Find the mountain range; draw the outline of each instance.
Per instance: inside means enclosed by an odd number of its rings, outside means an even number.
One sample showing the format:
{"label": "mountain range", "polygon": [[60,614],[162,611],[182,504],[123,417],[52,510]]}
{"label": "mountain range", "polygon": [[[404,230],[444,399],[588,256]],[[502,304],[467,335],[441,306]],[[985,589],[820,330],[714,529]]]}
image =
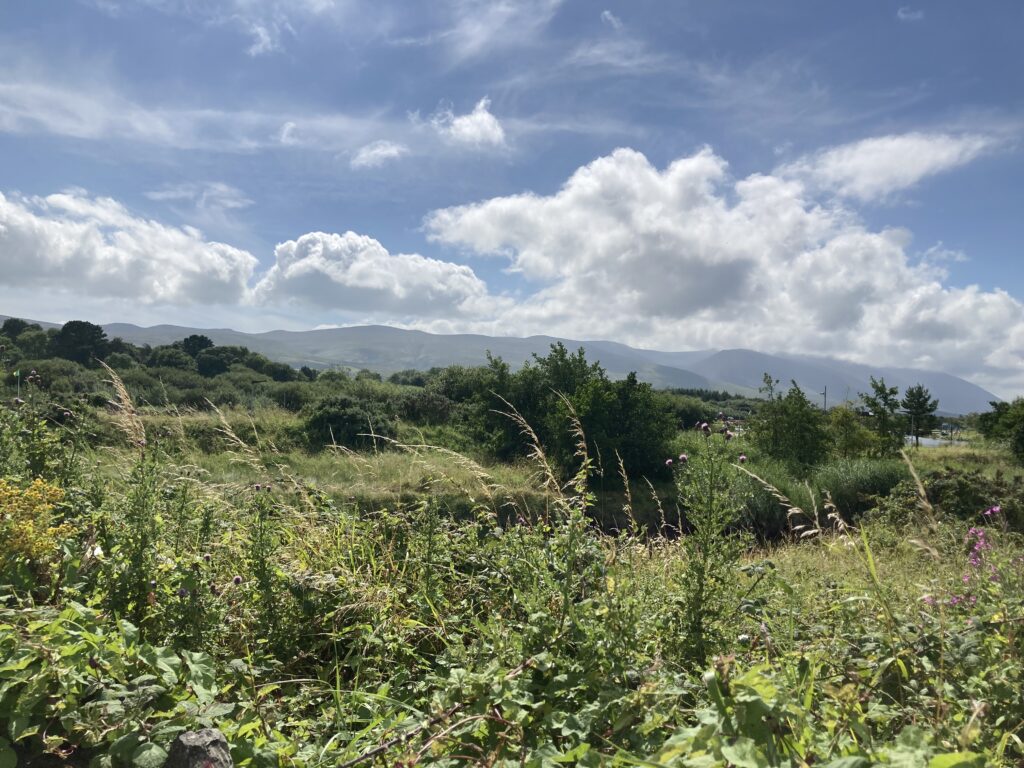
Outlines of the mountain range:
{"label": "mountain range", "polygon": [[766,371],[785,388],[795,380],[811,400],[825,405],[857,399],[859,393],[870,391],[871,375],[903,390],[915,384],[922,383],[939,402],[940,414],[962,414],[987,410],[998,397],[973,383],[946,373],[905,368],[856,364],[832,358],[784,354],[767,354],[746,349],[706,350],[674,352],[642,349],[611,341],[580,341],[547,336],[501,337],[470,334],[443,335],[376,325],[299,331],[248,333],[226,329],[203,329],[172,325],[145,327],[122,323],[103,325],[109,338],[120,337],[135,344],[166,345],[193,334],[203,334],[219,345],[238,345],[297,367],[371,369],[385,375],[401,370],[485,363],[488,351],[516,368],[537,355],[547,355],[553,343],[562,342],[572,351],[583,346],[589,361],[599,361],[611,378],[621,378],[631,371],[656,387],[711,389],[756,396]]}

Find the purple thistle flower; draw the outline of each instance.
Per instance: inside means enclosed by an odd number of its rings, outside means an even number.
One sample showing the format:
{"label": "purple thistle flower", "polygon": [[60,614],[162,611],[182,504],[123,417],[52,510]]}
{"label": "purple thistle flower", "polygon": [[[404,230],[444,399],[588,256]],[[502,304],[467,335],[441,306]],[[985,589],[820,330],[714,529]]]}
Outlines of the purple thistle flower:
{"label": "purple thistle flower", "polygon": [[242,582],[242,578],[239,574],[233,577],[233,582],[236,586],[241,584]]}
{"label": "purple thistle flower", "polygon": [[684,464],[688,462],[688,456],[685,452],[680,454],[678,458],[679,462]]}
{"label": "purple thistle flower", "polygon": [[178,596],[181,598],[185,598],[189,596],[189,591],[186,587],[181,587],[178,591]]}
{"label": "purple thistle flower", "polygon": [[671,467],[673,463],[673,459],[669,458],[665,460],[665,465]]}
{"label": "purple thistle flower", "polygon": [[746,463],[747,459],[747,456],[743,453],[741,453],[738,458],[738,460],[741,464]]}

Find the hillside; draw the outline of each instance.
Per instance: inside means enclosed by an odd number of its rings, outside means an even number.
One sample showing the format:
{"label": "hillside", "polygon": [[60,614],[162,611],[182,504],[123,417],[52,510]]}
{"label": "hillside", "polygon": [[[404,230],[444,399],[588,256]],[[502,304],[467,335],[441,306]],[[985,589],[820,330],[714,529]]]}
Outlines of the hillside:
{"label": "hillside", "polygon": [[599,361],[612,378],[620,378],[635,370],[639,378],[658,387],[722,389],[741,394],[756,394],[767,371],[784,386],[795,380],[813,401],[820,402],[839,403],[869,390],[871,376],[880,377],[902,389],[920,382],[940,401],[940,413],[959,414],[988,410],[996,395],[964,379],[942,372],[857,364],[831,358],[781,354],[773,355],[746,349],[679,351],[643,350],[612,341],[584,341],[544,336],[521,338],[468,334],[442,335],[377,325],[303,331],[274,331],[254,334],[226,329],[205,329],[171,325],[147,327],[118,323],[103,326],[108,334],[137,344],[166,345],[192,334],[204,334],[220,345],[240,345],[292,366],[369,368],[386,375],[404,369],[426,369],[456,364],[475,365],[484,363],[489,352],[517,368],[537,354],[542,356],[559,340],[572,350],[584,346],[590,359]]}

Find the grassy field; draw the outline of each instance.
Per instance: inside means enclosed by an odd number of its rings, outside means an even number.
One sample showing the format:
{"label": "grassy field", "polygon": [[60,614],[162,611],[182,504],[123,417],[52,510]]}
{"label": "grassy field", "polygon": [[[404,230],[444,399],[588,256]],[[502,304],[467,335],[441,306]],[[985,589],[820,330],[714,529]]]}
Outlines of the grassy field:
{"label": "grassy field", "polygon": [[[227,735],[236,762],[247,765],[730,766],[1012,766],[1022,761],[1022,556],[1013,495],[979,503],[946,477],[948,463],[970,474],[975,459],[987,483],[999,453],[925,448],[912,455],[926,486],[937,472],[937,497],[921,492],[903,463],[832,462],[799,482],[737,439],[687,436],[687,461],[675,459],[672,482],[629,484],[580,450],[581,471],[575,478],[557,478],[538,451],[530,462],[486,466],[448,450],[408,444],[359,453],[274,447],[290,428],[286,414],[226,412],[227,432],[213,414],[148,414],[90,426],[104,435],[121,428],[120,447],[76,448],[68,431],[38,423],[28,411],[3,411],[0,422],[3,567],[0,632],[0,761],[51,756],[77,764],[159,766],[172,739],[184,729],[215,725]],[[758,539],[748,523],[753,510],[789,521],[781,537]],[[866,507],[854,521],[841,513],[839,503]],[[670,525],[645,525],[652,509]],[[204,443],[212,428],[219,448]]]}

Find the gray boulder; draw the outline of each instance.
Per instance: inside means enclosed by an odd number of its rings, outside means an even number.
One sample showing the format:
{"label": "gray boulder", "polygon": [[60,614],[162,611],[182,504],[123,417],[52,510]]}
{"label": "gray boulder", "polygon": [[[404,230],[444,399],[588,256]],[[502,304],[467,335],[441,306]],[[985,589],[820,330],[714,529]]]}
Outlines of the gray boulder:
{"label": "gray boulder", "polygon": [[218,729],[203,729],[182,733],[172,744],[164,768],[233,768],[233,763],[226,739]]}

